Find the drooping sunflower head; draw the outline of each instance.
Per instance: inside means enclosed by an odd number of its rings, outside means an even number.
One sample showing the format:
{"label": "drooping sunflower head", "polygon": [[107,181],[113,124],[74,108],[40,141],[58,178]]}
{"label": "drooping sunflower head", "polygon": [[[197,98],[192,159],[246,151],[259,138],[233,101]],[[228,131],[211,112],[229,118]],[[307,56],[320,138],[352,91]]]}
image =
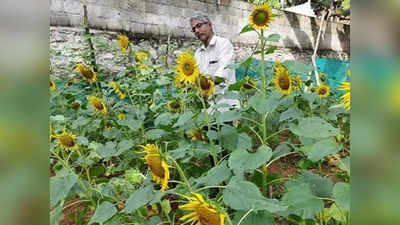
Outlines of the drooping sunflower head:
{"label": "drooping sunflower head", "polygon": [[51,90],[49,91],[53,91],[56,90],[56,85],[54,81],[50,79],[50,84],[48,85],[50,85],[49,89]]}
{"label": "drooping sunflower head", "polygon": [[96,111],[101,113],[102,114],[107,114],[107,109],[105,105],[98,97],[94,96],[90,96],[88,99],[92,106]]}
{"label": "drooping sunflower head", "polygon": [[199,74],[198,66],[195,59],[194,58],[191,53],[190,53],[186,51],[182,53],[182,54],[178,56],[176,69],[177,71],[177,75],[176,79],[179,80],[176,82],[182,82],[186,84],[195,84]]}
{"label": "drooping sunflower head", "polygon": [[95,82],[97,76],[93,69],[81,63],[79,63],[75,65],[75,71],[85,78],[91,83]]}
{"label": "drooping sunflower head", "polygon": [[170,174],[169,169],[170,166],[167,163],[162,157],[160,153],[157,145],[151,144],[146,144],[145,146],[141,145],[140,147],[142,147],[144,152],[146,153],[145,159],[152,173],[152,180],[161,185],[161,192],[164,192],[168,187],[168,183]]}
{"label": "drooping sunflower head", "polygon": [[204,140],[205,137],[204,136],[199,130],[193,130],[191,132],[190,130],[189,136],[192,138],[190,139],[194,141],[199,140]]}
{"label": "drooping sunflower head", "polygon": [[123,53],[125,53],[129,45],[129,39],[126,35],[120,34],[117,36],[118,40],[118,45],[120,46],[122,54]]}
{"label": "drooping sunflower head", "polygon": [[72,134],[74,133],[69,133],[64,130],[62,134],[56,135],[56,137],[58,140],[61,146],[65,147],[68,150],[77,146],[76,139],[76,135]]}
{"label": "drooping sunflower head", "polygon": [[173,101],[169,101],[167,105],[169,111],[172,112],[181,112],[183,111],[183,107],[184,107],[181,101],[177,100],[171,100]]}
{"label": "drooping sunflower head", "polygon": [[351,97],[350,96],[351,90],[351,86],[350,82],[342,82],[340,86],[339,85],[338,90],[341,90],[345,92],[341,97],[341,102],[346,110],[350,110],[351,109],[350,102]]}
{"label": "drooping sunflower head", "polygon": [[272,21],[272,12],[270,6],[266,3],[260,5],[259,6],[258,4],[250,15],[249,20],[249,24],[255,29],[266,29]]}
{"label": "drooping sunflower head", "polygon": [[201,194],[196,193],[192,193],[192,196],[185,196],[189,201],[188,203],[183,205],[179,206],[179,209],[190,211],[192,212],[178,219],[185,222],[183,223],[189,223],[193,221],[197,221],[196,225],[197,224],[204,225],[224,225],[224,222],[226,215],[224,212],[220,212],[215,205],[204,200]]}
{"label": "drooping sunflower head", "polygon": [[122,120],[126,119],[126,115],[123,113],[118,113],[117,118],[119,119],[117,120]]}
{"label": "drooping sunflower head", "polygon": [[275,64],[274,73],[274,77],[273,82],[276,89],[281,92],[287,95],[288,95],[291,93],[293,88],[291,75],[289,73],[287,70],[281,63],[277,62]]}
{"label": "drooping sunflower head", "polygon": [[140,51],[135,53],[136,60],[142,63],[147,60],[149,59],[149,57],[148,53],[147,53],[143,51]]}
{"label": "drooping sunflower head", "polygon": [[200,78],[199,83],[199,84],[203,98],[207,98],[206,99],[214,93],[214,87],[215,85],[213,81],[210,77],[202,75]]}
{"label": "drooping sunflower head", "polygon": [[77,81],[76,80],[76,79],[72,78],[68,80],[65,85],[67,86],[65,87],[71,87],[74,83],[75,85]]}
{"label": "drooping sunflower head", "polygon": [[316,88],[316,92],[320,98],[325,98],[329,96],[330,92],[329,86],[323,83],[322,83]]}
{"label": "drooping sunflower head", "polygon": [[255,89],[256,85],[255,81],[253,80],[248,76],[244,77],[244,82],[241,87],[240,90],[242,91],[246,91]]}

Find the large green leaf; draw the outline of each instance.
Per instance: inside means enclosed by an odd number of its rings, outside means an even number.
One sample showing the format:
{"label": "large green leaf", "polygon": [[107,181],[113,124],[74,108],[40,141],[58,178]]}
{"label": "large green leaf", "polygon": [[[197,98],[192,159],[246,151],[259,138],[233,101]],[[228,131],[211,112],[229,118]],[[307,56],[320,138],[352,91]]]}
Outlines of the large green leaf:
{"label": "large green leaf", "polygon": [[223,199],[224,203],[233,209],[238,210],[248,210],[256,208],[256,201],[264,199],[260,192],[257,186],[251,182],[243,181],[238,182],[230,182],[226,189],[223,192]]}
{"label": "large green leaf", "polygon": [[250,25],[252,24],[249,24],[245,25],[242,29],[239,34],[245,33],[250,31],[254,31],[255,29]]}
{"label": "large green leaf", "polygon": [[288,190],[282,198],[283,203],[287,204],[289,207],[289,214],[293,214],[301,217],[304,219],[312,218],[323,209],[324,206],[323,201],[314,196],[308,184],[304,183],[303,184],[287,187]]}
{"label": "large green leaf", "polygon": [[199,179],[198,182],[199,184],[203,184],[206,186],[214,186],[218,185],[224,181],[228,180],[231,176],[232,175],[231,171],[227,166],[227,162],[225,161],[208,171],[206,176]]}
{"label": "large green leaf", "polygon": [[127,118],[123,120],[119,120],[118,123],[119,125],[126,126],[133,130],[138,130],[142,125],[142,121],[133,119],[128,117],[129,118]]}
{"label": "large green leaf", "polygon": [[339,168],[342,170],[346,171],[348,174],[349,176],[350,174],[350,157],[345,157],[347,158],[343,158],[339,160]]}
{"label": "large green leaf", "polygon": [[252,145],[253,146],[251,137],[250,137],[245,133],[240,133],[238,137],[237,149],[249,150],[252,149]]}
{"label": "large green leaf", "polygon": [[308,158],[314,162],[318,161],[322,159],[326,156],[332,154],[336,154],[341,148],[341,146],[337,144],[335,138],[327,138],[329,139],[324,139],[315,143],[312,147],[310,151],[308,152],[307,153]]}
{"label": "large green leaf", "polygon": [[267,41],[276,42],[280,42],[279,41],[281,37],[279,34],[271,34],[266,38],[264,39]]}
{"label": "large green leaf", "polygon": [[73,186],[77,181],[78,179],[78,175],[74,174],[61,174],[63,175],[58,175],[51,178],[50,179],[50,206],[53,207],[61,200],[65,198]]}
{"label": "large green leaf", "polygon": [[116,148],[116,143],[114,142],[108,142],[104,145],[100,144],[96,150],[97,154],[104,158],[113,156],[117,153]]}
{"label": "large green leaf", "polygon": [[297,119],[304,117],[304,115],[303,111],[302,111],[295,106],[288,108],[288,110],[287,110],[280,115],[279,122],[281,122],[285,120],[294,118]]}
{"label": "large green leaf", "polygon": [[346,210],[346,211],[350,212],[350,198],[351,200],[350,191],[350,184],[341,182],[338,183],[337,182],[333,188],[333,195],[335,199],[339,206]]}
{"label": "large green leaf", "polygon": [[238,134],[236,128],[233,127],[228,125],[224,125],[221,129],[220,135],[219,138],[223,146],[228,149],[232,151],[233,151],[236,149],[238,141]]}
{"label": "large green leaf", "polygon": [[120,155],[121,154],[127,150],[133,147],[134,146],[134,142],[131,140],[122,140],[122,141],[118,143],[116,156]]}
{"label": "large green leaf", "polygon": [[339,134],[339,129],[335,128],[330,124],[322,119],[318,117],[310,117],[308,118],[303,118],[299,120],[299,124],[298,125],[290,124],[290,130],[295,134],[299,136],[302,136],[311,138],[320,139],[330,137]]}
{"label": "large green leaf", "polygon": [[250,153],[245,150],[241,149],[239,149],[235,151],[230,155],[229,160],[229,167],[234,170],[236,174],[239,174],[246,171],[251,171],[257,168],[266,162],[270,159],[272,155],[272,151],[268,146],[262,145],[256,150],[258,151],[254,153]]}
{"label": "large green leaf", "polygon": [[264,98],[261,93],[257,93],[251,97],[249,99],[249,106],[250,106],[256,110],[257,112],[261,114],[273,112],[280,103],[280,99],[283,95],[279,92],[275,91],[268,98]]}
{"label": "large green leaf", "polygon": [[63,205],[61,204],[59,205],[50,212],[50,225],[59,225],[61,221],[61,220],[63,217],[63,213],[62,208],[63,210]]}
{"label": "large green leaf", "polygon": [[226,111],[218,115],[217,114],[216,121],[217,123],[221,123],[234,121],[235,120],[239,120],[241,116],[240,112],[235,110],[228,110],[230,111]]}
{"label": "large green leaf", "polygon": [[286,182],[286,187],[288,188],[292,188],[296,186],[302,185],[304,183],[308,184],[313,194],[314,195],[318,197],[323,197],[328,198],[332,196],[333,183],[331,179],[322,177],[309,171],[304,171],[304,172],[300,177],[295,180]]}
{"label": "large green leaf", "polygon": [[150,130],[145,133],[145,137],[152,140],[156,140],[159,139],[167,133],[163,130],[159,129],[152,129]]}
{"label": "large green leaf", "polygon": [[[263,211],[253,211],[244,218],[240,224],[241,225],[274,225],[275,223],[273,214],[265,210],[261,210]],[[243,211],[238,211],[235,215],[233,223],[238,224],[240,220],[247,212]]]}
{"label": "large green leaf", "polygon": [[173,113],[166,112],[161,114],[156,118],[154,122],[155,126],[163,125],[165,126],[170,125],[173,119],[176,118],[176,114],[171,114]]}
{"label": "large green leaf", "polygon": [[126,206],[122,212],[127,213],[131,213],[140,207],[147,204],[148,203],[152,200],[153,196],[153,189],[152,185],[148,185],[148,186],[143,187],[140,189],[131,194],[129,198],[128,198],[126,202]]}
{"label": "large green leaf", "polygon": [[231,181],[227,187],[223,192],[223,199],[224,203],[233,209],[238,210],[251,210],[249,209],[258,210],[266,210],[272,213],[275,213],[283,211],[287,209],[287,207],[282,205],[278,200],[274,199],[268,199],[262,196],[257,186],[253,183],[246,181],[235,180],[235,176]]}
{"label": "large green leaf", "polygon": [[96,210],[94,214],[91,218],[88,224],[97,223],[102,223],[109,219],[115,214],[117,213],[117,210],[113,204],[107,201],[103,202],[102,202],[98,208]]}
{"label": "large green leaf", "polygon": [[174,129],[175,127],[179,127],[184,125],[189,122],[192,118],[193,117],[193,113],[190,111],[188,111],[183,114],[179,116],[178,121],[173,125]]}

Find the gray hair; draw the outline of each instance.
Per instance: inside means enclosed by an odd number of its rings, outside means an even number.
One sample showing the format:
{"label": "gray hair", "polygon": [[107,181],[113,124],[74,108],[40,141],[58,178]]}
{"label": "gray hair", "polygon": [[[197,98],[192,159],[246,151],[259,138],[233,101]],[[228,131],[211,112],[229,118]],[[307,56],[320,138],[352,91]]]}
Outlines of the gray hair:
{"label": "gray hair", "polygon": [[194,20],[199,20],[205,23],[211,24],[211,21],[207,15],[202,14],[198,14],[193,16],[190,18],[190,23]]}

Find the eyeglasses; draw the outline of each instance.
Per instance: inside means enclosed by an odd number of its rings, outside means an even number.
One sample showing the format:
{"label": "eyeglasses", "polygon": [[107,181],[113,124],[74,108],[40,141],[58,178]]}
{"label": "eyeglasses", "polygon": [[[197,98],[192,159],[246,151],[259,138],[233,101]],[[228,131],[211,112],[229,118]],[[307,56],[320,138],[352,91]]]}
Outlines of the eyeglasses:
{"label": "eyeglasses", "polygon": [[195,29],[199,29],[205,24],[207,24],[207,22],[202,22],[204,23],[200,23],[196,24],[193,28],[192,26],[192,31],[193,33],[197,30]]}

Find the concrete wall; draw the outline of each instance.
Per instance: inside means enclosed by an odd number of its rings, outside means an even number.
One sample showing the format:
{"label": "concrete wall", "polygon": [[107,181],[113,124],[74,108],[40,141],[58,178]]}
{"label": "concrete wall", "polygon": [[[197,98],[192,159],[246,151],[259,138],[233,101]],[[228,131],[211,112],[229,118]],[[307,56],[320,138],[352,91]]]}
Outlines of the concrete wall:
{"label": "concrete wall", "polygon": [[[173,37],[182,38],[194,38],[189,26],[189,17],[198,12],[208,14],[214,24],[214,29],[217,35],[229,38],[236,45],[253,44],[258,40],[254,32],[237,35],[248,22],[248,18],[254,6],[244,1],[234,0],[220,0],[220,5],[217,5],[217,0],[86,0],[90,27],[96,29],[114,31],[125,31],[137,36],[159,38],[163,38],[169,34]],[[319,23],[317,19],[276,10],[272,12],[282,15],[271,24],[266,33],[279,33],[282,37],[277,46],[283,48],[306,49],[312,49],[317,35]],[[50,0],[50,26],[58,26],[77,27],[82,24],[83,9],[81,0]],[[350,25],[329,22],[324,35],[320,42],[319,49],[349,53],[350,45]]]}

